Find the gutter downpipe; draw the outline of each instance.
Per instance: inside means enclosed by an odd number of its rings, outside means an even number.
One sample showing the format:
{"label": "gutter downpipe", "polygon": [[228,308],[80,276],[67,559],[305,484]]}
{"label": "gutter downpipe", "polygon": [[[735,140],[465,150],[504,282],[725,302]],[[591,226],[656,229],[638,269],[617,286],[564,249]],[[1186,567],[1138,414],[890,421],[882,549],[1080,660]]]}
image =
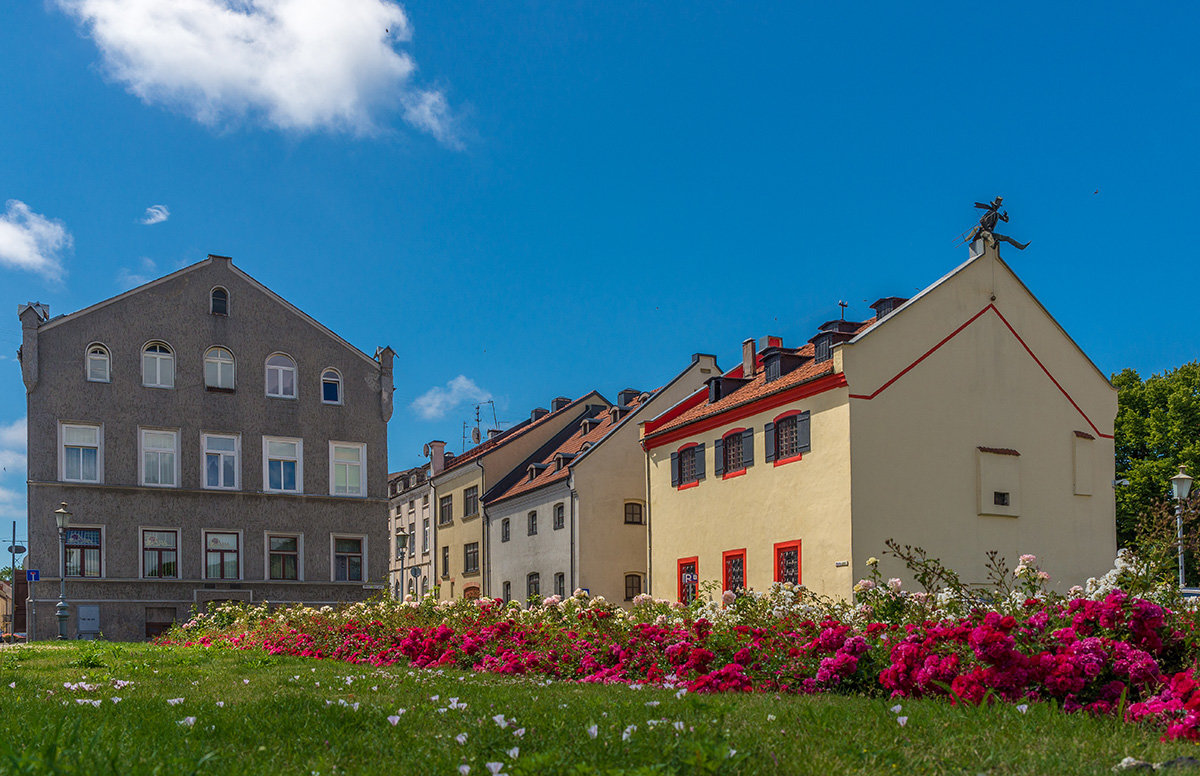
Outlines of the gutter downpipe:
{"label": "gutter downpipe", "polygon": [[643,440],[642,444],[645,460],[645,513],[647,538],[646,542],[647,553],[646,595],[653,595],[652,580],[652,544],[650,482],[650,462],[648,449]]}
{"label": "gutter downpipe", "polygon": [[490,596],[490,578],[491,572],[490,559],[488,555],[489,533],[488,516],[484,504],[484,495],[486,491],[486,470],[478,457],[474,462],[481,472],[481,483],[478,506],[480,511],[481,529],[481,549],[480,558],[482,586],[481,596]]}
{"label": "gutter downpipe", "polygon": [[[576,528],[577,512],[576,505],[578,496],[574,486],[574,471],[570,472],[568,483],[570,496],[571,510],[570,533],[570,548],[569,552],[570,562],[571,587],[568,589],[572,592],[580,587],[577,576],[576,553]],[[564,595],[569,591],[564,590]]]}

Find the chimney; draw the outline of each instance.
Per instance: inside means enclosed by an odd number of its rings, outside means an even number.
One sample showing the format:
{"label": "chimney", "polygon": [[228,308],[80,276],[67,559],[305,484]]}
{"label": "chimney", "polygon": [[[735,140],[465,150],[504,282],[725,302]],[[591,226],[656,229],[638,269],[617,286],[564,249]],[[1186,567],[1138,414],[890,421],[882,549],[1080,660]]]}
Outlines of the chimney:
{"label": "chimney", "polygon": [[431,471],[434,476],[441,473],[445,467],[445,459],[444,450],[446,442],[442,441],[436,440],[428,443],[429,454],[431,461]]}
{"label": "chimney", "polygon": [[743,377],[748,379],[755,377],[756,367],[756,358],[757,356],[755,342],[754,338],[749,338],[743,341]]}
{"label": "chimney", "polygon": [[376,358],[379,364],[380,376],[380,408],[382,417],[385,422],[389,421],[393,413],[393,394],[394,390],[393,379],[393,364],[395,353],[389,346],[385,346],[376,350]]}
{"label": "chimney", "polygon": [[549,414],[549,410],[539,407],[532,410],[531,415],[531,422],[536,422],[541,418]]}
{"label": "chimney", "polygon": [[496,438],[502,434],[502,430],[500,429],[491,428],[487,430],[487,438],[489,441]]}
{"label": "chimney", "polygon": [[618,405],[623,406],[628,406],[639,397],[641,393],[639,390],[626,388],[618,393]]}
{"label": "chimney", "polygon": [[552,400],[551,405],[551,412],[556,412],[566,407],[571,404],[571,400],[565,397],[560,396]]}
{"label": "chimney", "polygon": [[22,377],[28,393],[33,391],[39,381],[39,362],[38,341],[39,327],[49,319],[49,306],[44,304],[31,302],[18,307],[18,314],[22,327],[22,344],[18,352],[18,357],[21,363]]}

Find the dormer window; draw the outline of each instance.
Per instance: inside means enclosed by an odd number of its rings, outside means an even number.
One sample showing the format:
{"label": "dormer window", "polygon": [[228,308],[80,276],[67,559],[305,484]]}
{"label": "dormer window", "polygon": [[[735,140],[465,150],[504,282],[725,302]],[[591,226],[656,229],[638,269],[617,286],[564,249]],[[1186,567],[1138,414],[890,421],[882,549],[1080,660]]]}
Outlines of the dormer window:
{"label": "dormer window", "polygon": [[832,337],[829,333],[817,338],[814,342],[815,353],[814,362],[819,363],[831,360],[832,356]]}
{"label": "dormer window", "polygon": [[109,351],[104,345],[96,343],[88,347],[86,359],[86,380],[94,382],[111,382],[111,363]]}
{"label": "dormer window", "polygon": [[227,316],[229,307],[229,296],[227,290],[219,286],[213,288],[211,292],[210,303],[210,313],[214,315]]}

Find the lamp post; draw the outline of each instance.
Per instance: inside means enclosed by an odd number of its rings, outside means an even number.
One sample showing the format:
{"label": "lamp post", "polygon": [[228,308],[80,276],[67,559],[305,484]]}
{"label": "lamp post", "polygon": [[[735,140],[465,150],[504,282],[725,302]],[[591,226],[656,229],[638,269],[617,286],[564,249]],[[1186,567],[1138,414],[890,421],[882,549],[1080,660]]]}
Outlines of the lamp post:
{"label": "lamp post", "polygon": [[401,566],[399,578],[398,591],[398,598],[402,603],[405,599],[405,559],[407,544],[409,537],[407,534],[401,531],[397,531],[395,535],[396,539],[396,552]]}
{"label": "lamp post", "polygon": [[1172,495],[1176,501],[1176,518],[1178,549],[1178,580],[1180,589],[1184,589],[1185,583],[1184,551],[1183,538],[1183,524],[1182,520],[1183,502],[1187,499],[1193,482],[1193,477],[1186,475],[1186,465],[1180,465],[1178,474],[1171,478]]}
{"label": "lamp post", "polygon": [[73,514],[67,510],[67,502],[62,502],[60,508],[54,511],[56,521],[60,537],[60,597],[55,609],[59,627],[58,640],[67,640],[67,633],[68,607],[65,594],[65,554],[66,534]]}

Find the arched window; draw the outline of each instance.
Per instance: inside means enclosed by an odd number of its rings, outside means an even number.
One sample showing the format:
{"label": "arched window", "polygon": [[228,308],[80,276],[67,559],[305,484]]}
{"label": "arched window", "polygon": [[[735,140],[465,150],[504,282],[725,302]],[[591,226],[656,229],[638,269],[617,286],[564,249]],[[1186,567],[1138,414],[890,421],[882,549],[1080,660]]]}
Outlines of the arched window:
{"label": "arched window", "polygon": [[110,356],[108,349],[102,344],[96,343],[88,346],[86,357],[86,380],[96,382],[111,382]]}
{"label": "arched window", "polygon": [[217,315],[228,316],[229,296],[227,290],[219,286],[212,289],[211,293],[210,314]]}
{"label": "arched window", "polygon": [[212,347],[205,354],[205,386],[211,388],[234,390],[235,385],[235,362],[232,353],[227,349],[220,347]]}
{"label": "arched window", "polygon": [[336,369],[329,368],[323,371],[321,379],[322,385],[322,402],[328,404],[342,404],[342,382],[340,374]]}
{"label": "arched window", "polygon": [[281,354],[274,354],[267,359],[266,366],[266,395],[271,397],[288,398],[296,398],[296,366],[294,361],[288,356]]}
{"label": "arched window", "polygon": [[143,385],[148,387],[173,388],[175,380],[174,359],[173,352],[169,346],[161,342],[151,342],[144,347],[142,357]]}

